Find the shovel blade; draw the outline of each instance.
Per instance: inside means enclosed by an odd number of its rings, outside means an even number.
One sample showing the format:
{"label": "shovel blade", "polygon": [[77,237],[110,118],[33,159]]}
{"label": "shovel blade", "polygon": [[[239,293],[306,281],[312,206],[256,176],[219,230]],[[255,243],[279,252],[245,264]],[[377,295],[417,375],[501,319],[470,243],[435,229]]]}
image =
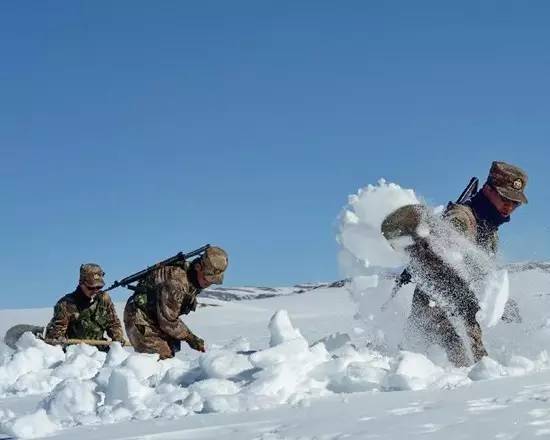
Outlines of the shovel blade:
{"label": "shovel blade", "polygon": [[16,343],[23,334],[27,332],[31,332],[36,336],[42,336],[45,327],[35,325],[25,324],[17,324],[8,329],[4,337],[4,343],[13,349],[16,349]]}

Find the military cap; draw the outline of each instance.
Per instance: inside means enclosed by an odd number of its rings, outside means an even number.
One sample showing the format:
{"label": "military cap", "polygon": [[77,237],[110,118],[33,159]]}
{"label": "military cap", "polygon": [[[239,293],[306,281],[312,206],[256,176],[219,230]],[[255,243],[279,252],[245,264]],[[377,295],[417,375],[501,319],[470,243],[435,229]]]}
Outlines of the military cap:
{"label": "military cap", "polygon": [[224,273],[228,265],[228,257],[226,252],[219,247],[211,246],[205,252],[202,256],[201,259],[202,268],[205,279],[213,284],[222,284]]}
{"label": "military cap", "polygon": [[500,161],[494,161],[491,166],[487,182],[493,188],[503,197],[516,202],[525,203],[528,201],[523,191],[527,183],[528,178],[526,173],[519,167]]}
{"label": "military cap", "polygon": [[101,267],[97,264],[93,263],[88,263],[80,265],[80,277],[79,281],[84,284],[88,287],[98,287],[102,288],[105,284],[103,277],[105,274]]}

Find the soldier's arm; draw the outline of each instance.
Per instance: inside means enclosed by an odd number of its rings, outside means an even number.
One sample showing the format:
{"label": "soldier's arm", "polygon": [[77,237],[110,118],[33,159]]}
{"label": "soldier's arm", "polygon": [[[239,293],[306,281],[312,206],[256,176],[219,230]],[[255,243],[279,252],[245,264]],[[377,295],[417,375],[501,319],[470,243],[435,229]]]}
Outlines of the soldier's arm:
{"label": "soldier's arm", "polygon": [[[473,213],[469,207],[463,205],[455,204],[445,213],[444,217],[453,227],[467,238],[475,242],[477,231],[476,219]],[[456,275],[456,283],[457,287],[456,291],[462,294],[456,298],[457,304],[463,315],[474,322],[476,313],[479,308],[477,297],[465,281]],[[472,274],[476,269],[480,274],[484,271],[479,267],[475,261],[469,261],[472,268]],[[460,284],[461,288],[457,288]]]}
{"label": "soldier's arm", "polygon": [[158,323],[161,330],[169,336],[175,339],[182,340],[187,340],[195,336],[187,326],[179,319],[180,311],[184,296],[188,294],[183,283],[177,280],[169,280],[162,283],[159,287],[159,292],[157,296],[157,311]]}
{"label": "soldier's arm", "polygon": [[60,301],[55,305],[54,310],[54,314],[46,329],[45,338],[54,340],[67,338],[67,331],[70,319],[70,311],[68,310],[68,306],[66,302]]}
{"label": "soldier's arm", "polygon": [[113,341],[124,342],[124,335],[121,323],[117,315],[116,310],[112,301],[108,293],[103,293],[106,306],[107,314],[107,327],[106,331],[108,335]]}

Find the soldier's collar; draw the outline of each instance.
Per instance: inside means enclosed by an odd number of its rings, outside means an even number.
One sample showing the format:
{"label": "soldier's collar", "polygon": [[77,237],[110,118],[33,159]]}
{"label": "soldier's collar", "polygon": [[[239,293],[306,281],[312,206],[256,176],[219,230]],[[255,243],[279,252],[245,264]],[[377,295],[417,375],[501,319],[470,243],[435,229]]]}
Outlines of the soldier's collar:
{"label": "soldier's collar", "polygon": [[197,272],[194,265],[193,264],[187,272],[188,278],[188,279],[192,285],[192,286],[198,290],[202,290],[199,284],[198,279]]}
{"label": "soldier's collar", "polygon": [[496,208],[484,194],[480,190],[471,200],[468,204],[469,204],[473,211],[479,221],[487,223],[491,226],[498,228],[501,225],[510,221],[510,216],[503,217]]}
{"label": "soldier's collar", "polygon": [[96,299],[97,295],[91,298],[86,295],[85,294],[80,287],[81,286],[78,286],[75,292],[75,298],[78,303],[82,306],[88,306],[94,303]]}

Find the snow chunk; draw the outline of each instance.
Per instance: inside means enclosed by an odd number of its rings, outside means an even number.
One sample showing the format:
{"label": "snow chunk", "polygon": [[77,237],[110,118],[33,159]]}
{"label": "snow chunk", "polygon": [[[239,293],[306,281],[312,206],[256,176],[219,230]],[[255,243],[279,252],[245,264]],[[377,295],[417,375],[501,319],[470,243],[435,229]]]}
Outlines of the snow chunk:
{"label": "snow chunk", "polygon": [[154,375],[158,374],[160,370],[158,360],[159,356],[156,354],[150,354],[136,353],[127,357],[126,360],[122,362],[121,366],[130,370],[140,382]]}
{"label": "snow chunk", "polygon": [[383,381],[387,374],[387,370],[385,369],[372,366],[369,362],[361,362],[355,361],[349,363],[345,368],[340,375],[336,375],[330,386],[330,390],[340,393],[349,393],[375,390],[379,390]]}
{"label": "snow chunk", "polygon": [[60,347],[49,345],[40,340],[36,339],[32,333],[26,332],[17,342],[17,350],[11,352],[11,356],[5,356],[4,361],[0,366],[0,396],[5,396],[15,394],[33,394],[46,392],[51,390],[59,381],[59,379],[51,377],[51,368],[65,360],[65,355]]}
{"label": "snow chunk", "polygon": [[16,418],[11,421],[2,424],[2,431],[16,438],[36,438],[46,436],[56,432],[59,428],[59,426],[51,421],[44,409],[39,409],[36,412]]}
{"label": "snow chunk", "polygon": [[302,339],[295,339],[293,340],[287,341],[271,348],[256,352],[250,355],[249,359],[253,366],[260,368],[267,368],[274,365],[284,363],[289,361],[292,359],[301,359],[307,356],[309,350],[309,346],[306,340]]}
{"label": "snow chunk", "polygon": [[95,358],[85,354],[77,352],[68,355],[68,359],[53,371],[53,375],[61,379],[77,378],[84,379],[90,379],[96,375],[103,363]]}
{"label": "snow chunk", "polygon": [[226,378],[239,375],[243,372],[253,368],[248,356],[245,355],[232,353],[226,350],[211,353],[207,353],[200,358],[200,365],[206,376],[210,378]]}
{"label": "snow chunk", "polygon": [[342,249],[339,256],[342,271],[345,277],[351,277],[359,275],[368,275],[364,270],[370,266],[393,267],[402,265],[404,261],[402,257],[393,250],[381,234],[381,225],[385,217],[390,213],[402,206],[419,203],[418,199],[412,190],[402,188],[398,185],[381,179],[377,185],[371,185],[359,190],[357,194],[348,197],[348,203],[340,215],[340,225],[337,240]]}
{"label": "snow chunk", "polygon": [[111,405],[116,403],[137,400],[142,400],[150,395],[151,391],[149,387],[143,385],[136,376],[134,371],[128,368],[121,367],[113,371],[110,376],[108,385],[105,396],[105,403]]}
{"label": "snow chunk", "polygon": [[191,392],[195,392],[203,398],[211,397],[218,395],[231,395],[235,394],[239,392],[239,386],[233,382],[228,380],[220,379],[207,379],[195,383],[190,386],[189,389]]}
{"label": "snow chunk", "polygon": [[487,327],[492,327],[499,323],[505,309],[506,303],[509,297],[509,279],[507,270],[501,270],[490,273],[485,283],[485,288],[484,288],[479,301],[480,309],[476,316],[479,323]]}
{"label": "snow chunk", "polygon": [[292,325],[290,319],[286,310],[280,310],[272,317],[269,324],[269,328],[271,335],[270,346],[273,347],[287,341],[298,339],[304,339],[299,330],[295,329]]}
{"label": "snow chunk", "polygon": [[115,367],[122,364],[128,357],[129,355],[128,351],[125,350],[119,342],[113,342],[110,346],[105,362],[104,366],[109,367]]}
{"label": "snow chunk", "polygon": [[469,378],[474,381],[492,379],[507,375],[505,368],[496,361],[488,357],[484,357],[478,362],[473,366],[468,375]]}
{"label": "snow chunk", "polygon": [[386,377],[385,388],[396,390],[419,390],[424,389],[439,379],[443,373],[443,369],[434,364],[422,354],[402,351],[394,372]]}
{"label": "snow chunk", "polygon": [[63,423],[74,423],[84,419],[84,416],[95,415],[100,396],[95,392],[96,384],[90,381],[81,381],[73,379],[69,379],[57,386],[49,397],[44,400],[41,404],[51,419]]}

